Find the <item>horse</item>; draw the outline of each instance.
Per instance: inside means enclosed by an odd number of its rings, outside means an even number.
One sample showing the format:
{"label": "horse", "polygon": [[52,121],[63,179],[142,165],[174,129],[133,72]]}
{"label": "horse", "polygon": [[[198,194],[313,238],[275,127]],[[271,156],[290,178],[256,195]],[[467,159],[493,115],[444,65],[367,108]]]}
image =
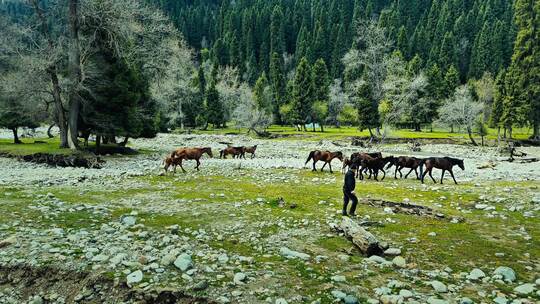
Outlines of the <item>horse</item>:
{"label": "horse", "polygon": [[[357,165],[359,169],[357,172],[357,178],[362,179],[363,179],[363,177],[362,173],[367,173],[368,168],[366,168],[362,167],[361,161],[366,159],[373,158],[382,158],[382,153],[380,152],[364,153],[360,152],[356,152],[352,154],[351,155],[350,159],[351,165],[355,164]],[[370,179],[372,174],[371,175],[371,171],[368,179]]]}
{"label": "horse", "polygon": [[441,169],[442,171],[441,179],[440,183],[443,184],[443,180],[445,171],[449,171],[456,185],[457,182],[454,176],[452,168],[456,165],[463,170],[465,170],[464,164],[464,160],[455,158],[447,157],[440,158],[436,157],[431,157],[424,160],[424,164],[426,168],[422,175],[421,182],[424,183],[424,178],[428,172],[434,183],[437,183],[435,179],[433,178],[432,173],[433,168]]}
{"label": "horse", "polygon": [[351,159],[347,157],[345,157],[343,161],[343,162],[342,166],[341,171],[344,175],[345,172],[345,169],[348,167],[352,166],[353,163]]}
{"label": "horse", "polygon": [[[383,171],[383,176],[381,180],[382,181],[385,177],[385,173],[384,166],[389,163],[390,164],[387,168],[387,169],[391,167],[394,162],[395,158],[396,157],[390,156],[383,158],[382,157],[378,157],[376,158],[370,157],[362,159],[361,163],[363,168],[366,168],[370,170],[370,178],[372,173],[373,173],[374,178],[377,182],[378,180],[378,175],[379,171]],[[360,173],[361,179],[363,179],[363,175],[364,174]]]}
{"label": "horse", "polygon": [[310,152],[307,160],[306,161],[304,167],[312,158],[313,160],[313,170],[311,171],[316,171],[316,167],[315,166],[316,162],[320,161],[324,161],[324,165],[321,169],[321,173],[323,170],[327,163],[328,164],[330,168],[330,173],[333,173],[331,165],[331,161],[336,158],[340,160],[341,161],[343,161],[343,155],[341,151],[334,152],[326,151],[315,150]]}
{"label": "horse", "polygon": [[[418,180],[422,174],[422,167],[420,171],[420,175],[419,177],[417,168],[422,166],[424,159],[420,159],[415,157],[401,156],[394,158],[394,160],[393,164],[395,167],[394,178],[397,179],[397,172],[401,173],[400,174],[400,178],[404,177],[403,176],[401,169],[406,168],[410,168],[409,172],[405,175],[405,179],[407,179],[409,174],[414,170],[414,171]],[[391,163],[386,169],[390,168],[392,165]]]}
{"label": "horse", "polygon": [[250,153],[251,154],[251,158],[252,160],[255,156],[255,152],[257,148],[257,145],[253,145],[255,146],[247,147],[243,147],[242,154],[241,156],[245,159],[245,155],[246,153]]}
{"label": "horse", "polygon": [[222,150],[220,150],[220,158],[226,158],[227,156],[228,155],[232,155],[234,159],[235,158],[238,157],[239,159],[242,155],[244,147],[238,147],[228,146]]}
{"label": "horse", "polygon": [[179,162],[178,166],[179,165],[184,172],[186,172],[182,165],[182,160],[196,160],[197,163],[196,168],[199,172],[200,159],[204,153],[208,154],[211,157],[213,157],[212,151],[210,147],[197,147],[195,148],[180,148],[173,151],[170,156],[172,158]]}
{"label": "horse", "polygon": [[179,158],[174,158],[169,155],[164,159],[163,163],[164,165],[165,175],[168,171],[170,166],[173,166],[173,172],[176,173],[176,169],[179,164],[181,163],[181,159]]}

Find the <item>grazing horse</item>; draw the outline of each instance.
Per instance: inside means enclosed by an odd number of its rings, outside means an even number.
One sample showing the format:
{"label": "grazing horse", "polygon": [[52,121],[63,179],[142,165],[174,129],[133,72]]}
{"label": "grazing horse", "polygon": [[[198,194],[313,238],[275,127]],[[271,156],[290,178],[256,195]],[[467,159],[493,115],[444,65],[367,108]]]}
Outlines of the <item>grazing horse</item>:
{"label": "grazing horse", "polygon": [[235,158],[238,157],[239,159],[242,155],[244,147],[236,147],[228,146],[222,150],[220,150],[220,158],[226,158],[227,156],[228,155],[232,155],[234,159]]}
{"label": "grazing horse", "polygon": [[[418,167],[419,167],[424,163],[424,159],[420,159],[415,157],[402,156],[398,156],[400,157],[395,158],[393,164],[396,168],[395,169],[394,176],[396,180],[397,178],[397,172],[401,173],[400,174],[400,178],[404,177],[403,176],[401,169],[406,168],[410,168],[409,172],[405,175],[405,179],[407,179],[409,174],[414,170],[414,171],[418,180],[422,174],[422,170],[421,168],[420,175],[419,177],[418,171]],[[392,165],[391,163],[386,169],[390,168]]]}
{"label": "grazing horse", "polygon": [[328,164],[330,169],[330,172],[333,173],[331,165],[331,161],[336,158],[337,158],[341,161],[343,161],[343,155],[341,151],[334,152],[326,151],[314,150],[316,151],[311,151],[305,163],[305,166],[312,158],[313,160],[313,170],[311,171],[316,171],[316,169],[315,164],[319,161],[323,161],[324,163],[323,167],[321,168],[321,172],[322,172],[327,163]]}
{"label": "grazing horse", "polygon": [[176,173],[176,169],[179,164],[181,163],[181,159],[177,158],[174,158],[169,155],[163,161],[165,173],[166,174],[171,166],[173,166],[173,172]]}
{"label": "grazing horse", "polygon": [[[380,157],[375,158],[373,157],[369,157],[368,155],[368,157],[361,160],[362,167],[370,170],[370,177],[373,172],[374,179],[378,182],[378,175],[379,171],[383,171],[383,176],[381,180],[381,181],[384,180],[386,174],[385,173],[384,166],[389,163],[389,165],[387,169],[391,167],[394,163],[395,157],[391,156],[385,157],[384,158]],[[363,179],[363,175],[361,172],[361,179]]]}
{"label": "grazing horse", "polygon": [[421,182],[424,183],[424,179],[427,172],[435,184],[436,180],[433,178],[432,173],[433,168],[437,168],[442,170],[441,180],[440,183],[443,184],[443,180],[445,171],[449,171],[456,185],[457,182],[454,176],[452,168],[456,165],[460,167],[463,170],[465,170],[464,164],[464,160],[460,159],[453,158],[447,157],[440,158],[436,157],[432,157],[424,160],[425,167],[425,171],[422,175]]}
{"label": "grazing horse", "polygon": [[211,157],[213,157],[212,151],[210,147],[198,147],[196,148],[180,148],[175,150],[171,153],[170,157],[179,162],[178,164],[184,172],[186,172],[182,165],[182,160],[195,160],[197,163],[196,168],[199,172],[200,159],[204,153],[208,154]]}
{"label": "grazing horse", "polygon": [[251,154],[251,158],[252,160],[255,156],[255,154],[257,147],[257,145],[253,145],[255,146],[247,147],[243,147],[242,154],[241,156],[245,159],[245,155],[246,153],[250,153]]}

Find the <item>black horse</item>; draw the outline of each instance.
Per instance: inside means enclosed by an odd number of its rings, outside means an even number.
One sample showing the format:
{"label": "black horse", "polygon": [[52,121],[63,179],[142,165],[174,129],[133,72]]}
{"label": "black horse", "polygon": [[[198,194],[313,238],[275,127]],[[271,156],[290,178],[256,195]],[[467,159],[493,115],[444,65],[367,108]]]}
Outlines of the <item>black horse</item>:
{"label": "black horse", "polygon": [[452,168],[456,165],[463,170],[465,170],[464,164],[464,160],[455,158],[447,157],[439,158],[435,157],[431,157],[424,160],[425,170],[422,175],[421,181],[424,182],[425,175],[429,173],[429,175],[435,184],[436,180],[433,178],[432,173],[433,168],[441,169],[442,171],[441,179],[440,183],[443,184],[443,180],[445,171],[449,171],[456,185],[457,182],[454,176]]}

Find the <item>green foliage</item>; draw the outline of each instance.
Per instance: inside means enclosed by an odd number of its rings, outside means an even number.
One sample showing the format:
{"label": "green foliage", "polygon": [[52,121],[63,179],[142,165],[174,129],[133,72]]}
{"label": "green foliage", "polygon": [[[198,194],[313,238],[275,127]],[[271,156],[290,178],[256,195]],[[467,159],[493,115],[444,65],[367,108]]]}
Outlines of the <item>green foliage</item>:
{"label": "green foliage", "polygon": [[307,59],[305,57],[301,59],[296,71],[292,91],[292,107],[291,120],[296,124],[302,124],[311,122],[312,115],[313,95],[313,85],[311,69]]}
{"label": "green foliage", "polygon": [[224,111],[223,106],[220,100],[219,93],[216,88],[213,80],[210,86],[206,92],[206,105],[207,111],[206,122],[213,124],[214,128],[218,128],[225,123],[224,118]]}
{"label": "green foliage", "polygon": [[378,104],[373,100],[370,89],[370,86],[364,83],[358,88],[358,97],[356,101],[357,114],[359,126],[361,130],[365,129],[369,129],[371,133],[372,128],[380,127]]}
{"label": "green foliage", "polygon": [[351,104],[346,104],[343,108],[343,110],[339,113],[338,118],[340,125],[346,125],[351,126],[357,124],[358,120],[358,112],[356,108]]}

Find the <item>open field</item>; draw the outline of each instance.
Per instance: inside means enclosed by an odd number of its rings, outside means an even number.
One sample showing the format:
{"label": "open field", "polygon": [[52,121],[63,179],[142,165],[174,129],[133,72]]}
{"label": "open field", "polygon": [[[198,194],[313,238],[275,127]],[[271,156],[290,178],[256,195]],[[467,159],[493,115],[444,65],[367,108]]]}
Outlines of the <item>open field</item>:
{"label": "open field", "polygon": [[[393,169],[382,182],[367,180],[356,182],[359,199],[358,220],[372,223],[367,229],[391,247],[400,250],[399,259],[387,254],[383,259],[364,257],[346,237],[330,227],[341,221],[342,177],[338,160],[333,163],[334,172],[311,172],[304,164],[308,152],[316,148],[342,151],[347,155],[359,149],[340,137],[310,139],[264,140],[239,135],[209,134],[160,134],[156,139],[134,140],[130,147],[146,151],[136,156],[107,156],[103,169],[55,168],[0,157],[0,266],[9,270],[20,280],[0,279],[0,303],[18,303],[37,298],[53,303],[114,303],[125,299],[122,293],[113,295],[106,282],[119,288],[150,293],[161,290],[183,291],[184,303],[281,303],[490,303],[497,299],[498,303],[537,303],[540,299],[540,164],[505,163],[495,149],[444,144],[426,144],[414,156],[443,155],[465,158],[466,171],[456,170],[457,186],[447,178],[444,185],[392,178]],[[256,158],[243,160],[202,157],[201,171],[195,172],[191,161],[186,166],[188,173],[162,176],[160,168],[163,155],[176,146],[211,146],[215,155],[224,145],[219,142],[259,146]],[[366,203],[378,199],[430,207],[445,218],[395,213],[392,209]],[[59,284],[30,284],[21,274],[23,267],[47,270],[52,279],[71,283]],[[413,155],[405,143],[371,147],[386,154]],[[82,272],[89,273],[106,281],[73,282],[68,278]],[[522,148],[531,156],[540,156],[540,148]],[[489,161],[496,163],[494,168],[476,169]]]}

